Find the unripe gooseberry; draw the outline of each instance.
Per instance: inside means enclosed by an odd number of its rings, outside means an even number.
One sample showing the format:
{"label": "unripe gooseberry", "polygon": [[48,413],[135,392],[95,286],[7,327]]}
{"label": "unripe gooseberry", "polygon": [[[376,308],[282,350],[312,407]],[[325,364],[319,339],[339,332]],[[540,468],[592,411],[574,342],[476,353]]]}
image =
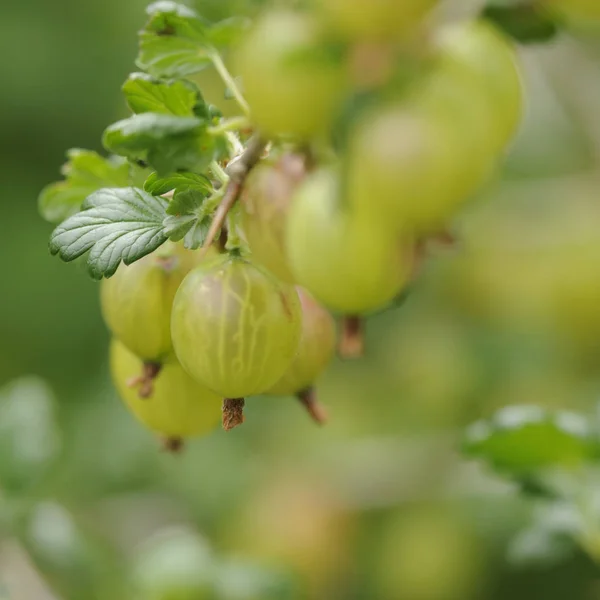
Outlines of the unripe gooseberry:
{"label": "unripe gooseberry", "polygon": [[264,266],[283,281],[293,283],[294,279],[287,260],[285,244],[285,232],[287,216],[293,194],[304,174],[304,160],[299,155],[287,154],[272,163],[262,162],[252,171],[245,184],[241,196],[242,227],[254,260]]}
{"label": "unripe gooseberry", "polygon": [[287,224],[286,244],[291,267],[297,282],[308,290],[324,305],[343,314],[356,315],[371,312],[384,306],[397,296],[410,278],[414,261],[412,240],[398,239],[397,235],[381,225],[380,221],[362,216],[358,218],[339,195],[339,185],[337,176],[333,171],[321,170],[311,175],[298,190],[294,197]]}
{"label": "unripe gooseberry", "polygon": [[318,23],[307,14],[281,9],[266,13],[261,17],[236,51],[234,65],[243,78],[245,95],[250,105],[252,118],[260,130],[267,135],[291,134],[303,138],[308,138],[326,131],[330,125],[344,91],[344,71],[337,58],[322,48],[318,33]]}
{"label": "unripe gooseberry", "polygon": [[405,33],[414,29],[417,24],[426,17],[427,13],[437,4],[438,0],[368,0],[318,0],[317,4],[333,28],[350,38],[359,40],[384,39],[393,38]]}
{"label": "unripe gooseberry", "polygon": [[112,379],[121,398],[133,415],[149,429],[171,439],[178,439],[205,434],[211,431],[219,424],[221,417],[221,398],[216,394],[190,377],[175,360],[165,364],[154,382],[154,388],[151,397],[142,399],[127,382],[140,371],[142,361],[119,341],[113,338],[110,349],[110,364]]}
{"label": "unripe gooseberry", "polygon": [[294,287],[279,281],[268,271],[236,253],[227,253],[207,263],[203,263],[189,273],[181,285],[174,300],[171,327],[175,353],[185,370],[200,382],[227,399],[237,399],[262,393],[271,387],[283,374],[296,354],[301,330],[301,312],[298,297]]}
{"label": "unripe gooseberry", "polygon": [[336,330],[334,320],[330,313],[315,300],[309,292],[300,287],[296,287],[302,310],[302,331],[297,354],[289,367],[276,384],[269,389],[267,393],[271,395],[291,395],[301,392],[313,384],[329,363],[334,355],[336,340]]}
{"label": "unripe gooseberry", "polygon": [[187,250],[182,246],[169,243],[153,253],[128,266],[121,264],[114,276],[101,282],[101,306],[104,319],[112,334],[122,342],[128,349],[146,362],[163,363],[172,352],[170,322],[172,305],[175,294],[182,280],[198,262],[199,253]]}

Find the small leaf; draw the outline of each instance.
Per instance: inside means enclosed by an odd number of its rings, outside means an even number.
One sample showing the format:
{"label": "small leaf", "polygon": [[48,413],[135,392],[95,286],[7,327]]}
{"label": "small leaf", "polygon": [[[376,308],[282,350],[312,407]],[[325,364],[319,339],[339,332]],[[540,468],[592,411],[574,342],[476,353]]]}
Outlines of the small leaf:
{"label": "small leaf", "polygon": [[546,8],[539,4],[499,4],[494,0],[483,10],[482,17],[491,21],[499,28],[518,42],[524,44],[544,43],[553,39],[560,32],[560,24],[554,15]]}
{"label": "small leaf", "polygon": [[185,5],[169,0],[159,0],[149,5],[146,9],[146,13],[150,16],[167,13],[168,14],[173,14],[185,18],[193,18],[197,16],[197,13],[192,9]]}
{"label": "small leaf", "polygon": [[249,19],[242,17],[232,17],[213,24],[208,31],[208,38],[213,45],[219,48],[231,46],[237,42],[248,29],[251,23]]}
{"label": "small leaf", "polygon": [[546,467],[574,467],[594,457],[597,451],[597,439],[587,420],[582,415],[566,412],[550,412],[538,406],[523,405],[503,408],[490,420],[477,422],[467,430],[463,447],[467,453],[484,459],[500,470],[520,474]]}
{"label": "small leaf", "polygon": [[165,212],[169,215],[176,216],[195,214],[201,207],[206,196],[204,194],[198,193],[193,189],[188,189],[177,194],[169,204]]}
{"label": "small leaf", "polygon": [[96,279],[113,275],[121,261],[128,265],[150,253],[166,241],[167,237],[163,230],[163,221],[166,215],[167,201],[160,197],[151,195],[138,188],[107,188],[98,191],[89,196],[82,207],[82,211],[72,216],[55,229],[50,238],[50,250],[53,255],[58,254],[62,260],[68,262],[74,260],[89,251],[88,268],[91,276]]}
{"label": "small leaf", "polygon": [[50,184],[43,189],[39,197],[39,208],[43,218],[53,223],[58,223],[78,211],[86,197],[95,191],[104,187],[125,187],[130,185],[130,167],[125,159],[114,156],[106,159],[93,151],[74,148],[67,152],[68,162],[62,166],[61,171],[66,180]]}
{"label": "small leaf", "polygon": [[153,195],[163,195],[170,191],[183,192],[192,189],[207,195],[212,192],[212,185],[206,176],[189,172],[181,172],[179,173],[173,173],[165,177],[161,177],[156,173],[152,173],[148,178],[144,184],[144,190]]}
{"label": "small leaf", "polygon": [[135,160],[142,160],[147,162],[161,174],[179,170],[201,170],[213,160],[215,149],[214,139],[206,131],[202,120],[194,117],[186,117],[147,112],[136,115],[113,124],[106,129],[103,136],[103,142],[106,148],[113,152]]}
{"label": "small leaf", "polygon": [[168,114],[179,116],[193,116],[197,103],[205,104],[196,86],[190,82],[183,80],[160,80],[143,73],[132,73],[122,87],[127,102],[133,113],[143,113],[148,112]]}
{"label": "small leaf", "polygon": [[139,35],[139,52],[136,62],[137,66],[154,76],[183,78],[202,70],[211,64],[211,56],[216,51],[207,35],[210,25],[189,8],[173,2],[158,2],[147,8],[150,19]]}
{"label": "small leaf", "polygon": [[109,126],[103,134],[103,143],[107,149],[131,158],[144,158],[146,151],[167,140],[192,134],[200,129],[202,122],[199,118],[167,115],[158,113],[146,112],[117,122]]}
{"label": "small leaf", "polygon": [[195,250],[203,244],[210,227],[211,218],[203,211],[203,205],[206,195],[193,189],[189,189],[177,193],[167,208],[167,216],[163,222],[165,234],[173,241],[184,240],[184,247]]}

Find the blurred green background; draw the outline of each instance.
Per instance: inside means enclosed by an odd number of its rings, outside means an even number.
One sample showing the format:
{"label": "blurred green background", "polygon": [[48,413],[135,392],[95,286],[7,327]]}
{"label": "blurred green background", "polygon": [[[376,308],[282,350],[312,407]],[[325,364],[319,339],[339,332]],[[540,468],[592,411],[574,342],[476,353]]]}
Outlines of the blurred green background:
{"label": "blurred green background", "polygon": [[[458,221],[459,248],[435,253],[405,306],[374,318],[368,323],[368,357],[357,363],[335,363],[321,382],[320,393],[332,416],[326,428],[317,428],[291,399],[251,399],[244,427],[191,442],[183,456],[167,456],[121,405],[106,375],[108,336],[99,314],[98,285],[77,267],[50,257],[46,245],[51,228],[37,214],[36,197],[43,186],[57,178],[67,147],[99,149],[103,127],[126,113],[119,87],[133,68],[137,30],[143,24],[145,0],[91,2],[28,0],[3,4],[0,39],[5,48],[0,66],[0,178],[4,183],[1,234],[0,384],[34,374],[47,382],[56,396],[57,430],[43,404],[48,393],[34,378],[21,381],[29,400],[0,419],[0,439],[12,422],[21,452],[17,457],[9,444],[0,443],[0,471],[14,486],[2,490],[2,544],[0,550],[0,598],[14,600],[131,598],[125,584],[128,564],[139,555],[139,543],[173,525],[199,536],[186,555],[183,533],[173,552],[197,558],[198,572],[222,569],[222,598],[274,598],[420,600],[494,600],[506,597],[587,600],[600,596],[599,571],[585,555],[575,550],[558,562],[516,565],[506,558],[511,540],[527,523],[533,507],[478,466],[460,457],[456,442],[464,426],[504,405],[526,403],[592,412],[600,387],[600,36],[587,32],[564,34],[548,45],[521,50],[529,99],[525,122],[502,171]],[[215,19],[248,7],[245,2],[210,0],[199,9]],[[46,450],[57,455],[49,477],[25,484]],[[221,101],[213,73],[200,76],[210,100]],[[169,600],[195,600],[206,596],[180,593]],[[215,564],[207,562],[203,539],[212,548]]]}

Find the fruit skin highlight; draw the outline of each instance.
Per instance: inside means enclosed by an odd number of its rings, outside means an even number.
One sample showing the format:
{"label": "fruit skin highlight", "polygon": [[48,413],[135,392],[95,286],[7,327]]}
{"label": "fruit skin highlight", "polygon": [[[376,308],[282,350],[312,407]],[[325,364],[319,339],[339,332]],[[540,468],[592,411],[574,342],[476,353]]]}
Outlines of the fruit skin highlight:
{"label": "fruit skin highlight", "polygon": [[141,399],[136,390],[129,387],[128,380],[141,369],[141,361],[119,341],[113,338],[110,348],[110,369],[113,382],[121,398],[132,414],[149,429],[170,438],[184,438],[206,434],[215,429],[221,421],[221,398],[216,394],[190,377],[175,360],[165,364],[154,382],[154,388],[151,398]]}
{"label": "fruit skin highlight", "polygon": [[268,390],[267,395],[293,395],[303,391],[310,387],[324,370],[332,359],[335,352],[336,340],[336,330],[334,320],[328,311],[324,308],[303,288],[299,287],[297,289],[302,308],[302,332],[297,354],[292,363],[280,380]]}
{"label": "fruit skin highlight", "polygon": [[190,270],[198,263],[199,253],[187,250],[180,245],[166,244],[165,246],[129,266],[121,264],[114,276],[101,282],[101,308],[104,319],[112,334],[122,342],[128,349],[146,362],[163,363],[172,352],[170,325],[172,303],[179,285]]}
{"label": "fruit skin highlight", "polygon": [[265,269],[234,253],[228,253],[208,262],[202,264],[188,274],[181,285],[174,300],[171,327],[175,352],[184,369],[193,377],[226,399],[237,399],[263,393],[279,380],[296,356],[302,325],[302,318],[299,299],[294,287],[279,281]]}

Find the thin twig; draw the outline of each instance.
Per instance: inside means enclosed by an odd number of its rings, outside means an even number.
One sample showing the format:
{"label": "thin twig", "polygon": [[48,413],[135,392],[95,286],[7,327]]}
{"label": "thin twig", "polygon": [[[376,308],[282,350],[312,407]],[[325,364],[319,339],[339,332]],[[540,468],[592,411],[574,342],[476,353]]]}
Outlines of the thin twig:
{"label": "thin twig", "polygon": [[228,213],[238,199],[240,193],[246,178],[251,170],[260,159],[266,145],[265,141],[256,134],[250,140],[245,150],[238,158],[231,162],[225,170],[230,179],[222,199],[215,213],[203,247],[202,252],[205,253],[214,240],[218,232],[223,225]]}

